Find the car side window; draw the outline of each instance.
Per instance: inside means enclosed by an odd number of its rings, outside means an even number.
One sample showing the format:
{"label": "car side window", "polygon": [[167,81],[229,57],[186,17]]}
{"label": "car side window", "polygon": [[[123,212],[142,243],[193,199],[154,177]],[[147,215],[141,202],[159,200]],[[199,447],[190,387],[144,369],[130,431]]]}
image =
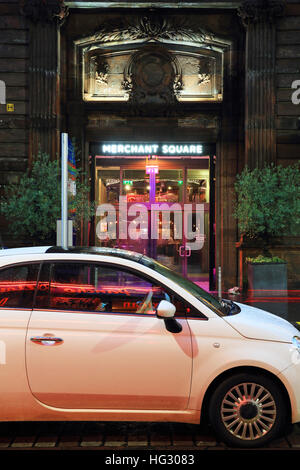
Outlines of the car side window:
{"label": "car side window", "polygon": [[209,319],[197,309],[193,306],[182,299],[178,296],[174,294],[172,295],[171,296],[171,302],[175,305],[176,309],[176,316],[184,316],[188,318],[196,318],[205,320]]}
{"label": "car side window", "polygon": [[138,274],[126,270],[105,266],[100,266],[96,268],[97,289],[99,289],[103,296],[103,303],[98,306],[97,310],[109,311],[117,313],[150,314],[155,314],[155,309],[160,301],[168,297],[163,288],[155,285],[149,280],[144,278]]}
{"label": "car side window", "polygon": [[35,263],[31,264],[22,264],[8,267],[0,270],[0,308],[32,308],[34,295],[35,291],[39,268],[39,263]]}
{"label": "car side window", "polygon": [[112,313],[142,314],[140,315],[155,314],[155,309],[161,300],[170,300],[170,297],[165,290],[139,275],[119,267],[85,263],[45,263],[42,269],[37,291],[36,307],[64,310],[71,310]]}

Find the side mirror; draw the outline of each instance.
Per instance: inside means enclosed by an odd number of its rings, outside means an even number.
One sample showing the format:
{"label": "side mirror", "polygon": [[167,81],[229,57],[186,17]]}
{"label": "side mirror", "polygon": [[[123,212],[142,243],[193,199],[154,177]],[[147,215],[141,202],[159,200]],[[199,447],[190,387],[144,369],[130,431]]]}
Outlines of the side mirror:
{"label": "side mirror", "polygon": [[176,307],[170,302],[165,300],[161,300],[159,304],[156,311],[158,318],[162,318],[164,321],[167,330],[172,333],[180,333],[182,330],[182,325],[174,318],[176,310]]}
{"label": "side mirror", "polygon": [[166,318],[173,318],[175,314],[176,310],[176,307],[170,302],[166,300],[161,300],[157,308],[156,312],[158,317],[161,318],[165,319]]}

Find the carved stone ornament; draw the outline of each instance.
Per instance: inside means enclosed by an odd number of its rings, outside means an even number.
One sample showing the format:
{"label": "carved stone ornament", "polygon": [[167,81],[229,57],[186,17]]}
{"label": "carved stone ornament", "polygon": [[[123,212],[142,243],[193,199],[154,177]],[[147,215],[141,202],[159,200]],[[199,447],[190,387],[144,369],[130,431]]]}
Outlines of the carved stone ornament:
{"label": "carved stone ornament", "polygon": [[177,103],[176,94],[176,87],[181,87],[182,83],[175,80],[182,75],[177,69],[173,58],[169,52],[161,46],[153,45],[148,45],[133,55],[127,68],[124,72],[123,88],[128,94],[129,98],[128,102],[132,110],[135,115],[167,115]]}
{"label": "carved stone ornament", "polygon": [[56,22],[60,24],[64,21],[68,14],[68,7],[64,5],[64,0],[21,0],[21,13],[30,19],[34,22],[41,22],[45,23],[50,22]]}
{"label": "carved stone ornament", "polygon": [[182,73],[179,74],[175,76],[173,87],[175,95],[176,96],[180,95],[180,93],[184,88],[182,76]]}
{"label": "carved stone ornament", "polygon": [[133,86],[132,77],[131,75],[127,75],[126,79],[125,77],[124,79],[121,85],[121,86],[125,93],[125,97],[129,99],[132,93]]}
{"label": "carved stone ornament", "polygon": [[276,16],[279,16],[283,14],[285,4],[283,0],[245,0],[238,9],[238,14],[241,18],[244,26],[247,27],[249,24],[261,22],[263,21],[272,22]]}
{"label": "carved stone ornament", "polygon": [[200,85],[208,83],[211,81],[212,73],[211,60],[208,58],[200,58],[199,60],[198,73],[198,77],[199,79],[198,84]]}
{"label": "carved stone ornament", "polygon": [[107,42],[115,42],[135,40],[182,40],[196,42],[201,42],[209,38],[213,38],[212,33],[207,31],[195,24],[187,23],[187,19],[175,17],[164,17],[155,13],[150,13],[146,16],[140,17],[126,17],[105,23],[101,24],[98,31],[93,35],[94,41]]}
{"label": "carved stone ornament", "polygon": [[94,60],[95,68],[95,80],[100,84],[107,84],[108,82],[109,65],[107,63],[104,59],[97,56],[93,56],[92,59]]}

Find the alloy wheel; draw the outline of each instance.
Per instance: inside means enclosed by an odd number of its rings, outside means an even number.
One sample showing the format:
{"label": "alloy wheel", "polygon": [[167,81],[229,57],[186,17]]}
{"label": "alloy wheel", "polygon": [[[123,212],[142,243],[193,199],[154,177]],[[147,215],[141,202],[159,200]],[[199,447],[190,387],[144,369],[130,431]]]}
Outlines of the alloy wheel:
{"label": "alloy wheel", "polygon": [[260,384],[245,382],[234,386],[227,392],[221,404],[221,416],[223,424],[227,430],[234,436],[242,440],[253,440],[261,438],[269,433],[275,422],[277,414],[276,403],[270,391]]}

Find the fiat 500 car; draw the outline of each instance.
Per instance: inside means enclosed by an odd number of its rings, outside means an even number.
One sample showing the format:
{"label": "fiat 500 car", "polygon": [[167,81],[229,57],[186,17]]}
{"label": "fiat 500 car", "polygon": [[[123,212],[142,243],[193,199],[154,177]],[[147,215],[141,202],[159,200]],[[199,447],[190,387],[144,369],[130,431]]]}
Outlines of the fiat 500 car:
{"label": "fiat 500 car", "polygon": [[199,424],[205,414],[218,438],[232,446],[254,447],[265,444],[283,431],[286,424],[300,422],[300,346],[299,331],[290,323],[274,315],[249,306],[217,299],[190,281],[142,254],[116,249],[91,249],[76,248],[64,250],[55,246],[0,250],[0,421],[73,421],[167,421]]}

